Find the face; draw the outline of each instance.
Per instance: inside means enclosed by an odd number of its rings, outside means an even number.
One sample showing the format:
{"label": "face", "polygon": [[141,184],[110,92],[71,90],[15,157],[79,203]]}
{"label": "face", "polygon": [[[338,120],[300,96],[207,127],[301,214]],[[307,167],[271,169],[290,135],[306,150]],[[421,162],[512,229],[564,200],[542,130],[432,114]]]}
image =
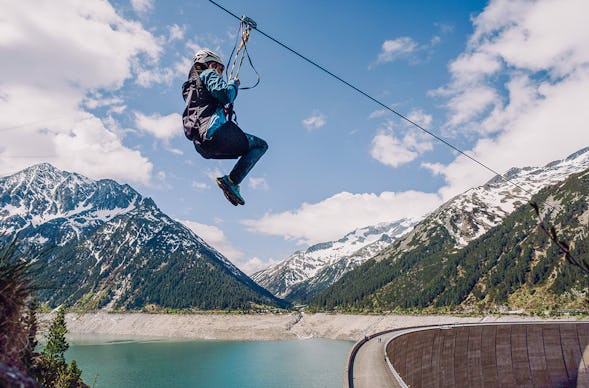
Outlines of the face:
{"label": "face", "polygon": [[222,74],[224,70],[224,65],[216,62],[209,62],[208,65],[208,67],[214,69],[218,75],[222,75]]}

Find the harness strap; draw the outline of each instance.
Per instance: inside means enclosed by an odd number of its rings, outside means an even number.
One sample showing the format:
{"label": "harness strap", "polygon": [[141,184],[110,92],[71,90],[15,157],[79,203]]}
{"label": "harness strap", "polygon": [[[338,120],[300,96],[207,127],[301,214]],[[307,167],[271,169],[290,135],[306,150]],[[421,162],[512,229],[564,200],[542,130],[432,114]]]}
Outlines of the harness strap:
{"label": "harness strap", "polygon": [[[241,20],[238,36],[240,37],[240,41],[239,46],[235,47],[235,45],[230,57],[233,57],[233,59],[230,73],[228,75],[228,80],[238,78],[241,67],[246,55],[251,66],[257,76],[257,81],[253,86],[245,87],[240,87],[240,89],[250,89],[258,85],[260,78],[259,74],[253,65],[251,58],[247,49],[247,43],[249,39],[252,28],[256,28],[257,26],[256,22],[249,17],[243,16]],[[232,56],[235,51],[235,57]]]}
{"label": "harness strap", "polygon": [[[251,26],[250,28],[249,24],[244,23],[243,18],[240,26],[240,30],[241,40],[235,54],[229,75],[229,79],[237,78],[241,67],[241,65],[245,56],[245,51],[241,52],[243,51],[246,45],[250,35]],[[239,60],[238,66],[234,76],[235,67],[238,61]],[[246,25],[244,29],[244,24]]]}
{"label": "harness strap", "polygon": [[184,132],[186,137],[191,140],[194,140],[194,134],[193,132],[195,124],[196,118],[196,108],[191,113],[190,106],[192,99],[193,93],[196,89],[196,83],[195,79],[190,81],[187,81],[188,85],[188,92],[185,99],[186,105],[183,114],[182,113]]}

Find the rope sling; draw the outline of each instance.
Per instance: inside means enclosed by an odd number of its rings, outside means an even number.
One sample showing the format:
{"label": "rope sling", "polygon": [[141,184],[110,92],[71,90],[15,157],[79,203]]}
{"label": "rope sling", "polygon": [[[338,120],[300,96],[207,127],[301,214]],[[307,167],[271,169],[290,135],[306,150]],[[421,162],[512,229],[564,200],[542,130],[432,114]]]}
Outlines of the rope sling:
{"label": "rope sling", "polygon": [[[250,65],[256,74],[257,79],[254,85],[245,87],[240,87],[240,89],[251,89],[257,86],[260,81],[260,77],[252,62],[251,58],[247,49],[247,45],[250,35],[251,29],[257,27],[257,23],[247,16],[243,16],[241,19],[238,33],[239,45],[236,43],[229,58],[233,57],[231,68],[227,78],[229,80],[238,78],[242,64],[246,56],[247,56]],[[229,69],[229,66],[225,67]]]}

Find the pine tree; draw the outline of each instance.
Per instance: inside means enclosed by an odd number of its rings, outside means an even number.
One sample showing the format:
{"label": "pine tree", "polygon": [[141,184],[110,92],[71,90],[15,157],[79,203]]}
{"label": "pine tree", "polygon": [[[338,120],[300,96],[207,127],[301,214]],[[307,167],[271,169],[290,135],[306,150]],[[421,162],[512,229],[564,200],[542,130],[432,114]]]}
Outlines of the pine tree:
{"label": "pine tree", "polygon": [[65,353],[69,347],[69,344],[66,339],[67,329],[65,321],[65,310],[63,306],[58,309],[56,317],[52,322],[49,331],[47,344],[43,352],[45,355],[52,359],[59,360],[65,360]]}
{"label": "pine tree", "polygon": [[66,339],[67,329],[65,319],[65,309],[63,306],[58,309],[55,317],[50,326],[48,336],[48,341],[43,351],[42,356],[37,367],[37,379],[45,386],[50,386],[70,388],[88,387],[81,379],[81,371],[78,367],[75,359],[68,365],[65,359],[65,353],[70,346]]}

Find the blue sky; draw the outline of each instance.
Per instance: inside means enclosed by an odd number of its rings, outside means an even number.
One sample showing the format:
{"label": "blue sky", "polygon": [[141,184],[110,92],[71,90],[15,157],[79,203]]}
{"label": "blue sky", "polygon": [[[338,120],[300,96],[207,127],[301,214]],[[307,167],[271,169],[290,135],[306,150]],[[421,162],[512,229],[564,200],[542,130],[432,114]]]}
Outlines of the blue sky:
{"label": "blue sky", "polygon": [[[128,184],[153,199],[164,212],[183,222],[249,274],[314,243],[337,239],[359,227],[425,214],[458,193],[489,180],[492,174],[253,30],[248,47],[261,81],[256,89],[240,91],[235,105],[240,127],[266,140],[271,148],[241,185],[246,205],[235,208],[225,200],[213,179],[230,171],[234,161],[203,160],[183,136],[180,118],[184,105],[180,91],[195,50],[206,47],[216,51],[227,60],[235,42],[239,22],[206,0],[174,1],[140,0],[124,1],[72,0],[0,1],[0,176],[8,175],[41,161],[97,179],[110,178]],[[501,173],[514,166],[537,166],[561,158],[589,144],[589,49],[588,2],[584,0],[493,1],[254,1],[218,0],[227,10],[254,18],[261,30],[306,56]],[[246,63],[239,74],[243,85],[252,84],[256,76]]]}

